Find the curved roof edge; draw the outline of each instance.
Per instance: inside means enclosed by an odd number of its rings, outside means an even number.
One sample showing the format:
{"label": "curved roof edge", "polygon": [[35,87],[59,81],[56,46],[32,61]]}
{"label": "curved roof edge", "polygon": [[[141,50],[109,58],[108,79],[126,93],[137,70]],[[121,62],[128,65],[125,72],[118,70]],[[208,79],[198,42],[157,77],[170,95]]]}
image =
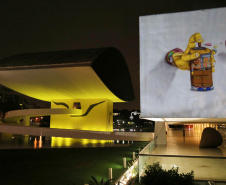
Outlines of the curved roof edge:
{"label": "curved roof edge", "polygon": [[125,101],[130,101],[134,99],[134,95],[130,74],[128,68],[128,67],[124,58],[120,51],[115,48],[111,47],[113,48],[107,48],[96,57],[93,61],[91,66],[99,77],[103,82],[109,89],[114,94],[121,99]]}
{"label": "curved roof edge", "polygon": [[14,69],[23,68],[41,68],[52,67],[56,66],[57,67],[74,65],[73,66],[79,65],[77,66],[91,65],[91,63],[99,54],[105,50],[105,48],[98,48],[96,49],[84,49],[74,50],[58,51],[44,52],[32,53],[28,53],[20,54],[8,57],[1,60],[0,61],[0,70]]}
{"label": "curved roof edge", "polygon": [[125,60],[123,56],[120,51],[112,47],[107,48],[85,49],[76,50],[60,51],[47,52],[37,53],[31,53],[15,55],[4,59],[0,60],[0,71],[11,70],[24,70],[44,68],[56,68],[82,66],[91,66],[95,72],[101,80],[113,94],[119,98],[124,101],[130,101],[134,99],[134,94],[130,74]]}

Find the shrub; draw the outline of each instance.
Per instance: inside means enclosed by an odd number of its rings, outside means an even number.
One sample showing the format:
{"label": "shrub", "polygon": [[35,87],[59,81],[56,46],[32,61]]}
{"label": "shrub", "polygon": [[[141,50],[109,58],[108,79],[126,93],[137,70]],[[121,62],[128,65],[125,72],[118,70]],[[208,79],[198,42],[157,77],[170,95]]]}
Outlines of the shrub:
{"label": "shrub", "polygon": [[104,183],[104,179],[103,177],[99,183],[96,178],[92,176],[91,175],[92,180],[89,181],[89,184],[92,185],[111,185],[111,181],[112,179],[105,182]]}
{"label": "shrub", "polygon": [[147,185],[188,185],[193,185],[194,173],[193,171],[190,172],[186,174],[183,173],[181,174],[178,173],[179,168],[177,167],[178,168],[173,167],[173,168],[167,171],[167,170],[162,169],[162,167],[159,162],[157,162],[152,165],[148,165],[146,168],[144,177],[142,177],[141,182],[142,184]]}

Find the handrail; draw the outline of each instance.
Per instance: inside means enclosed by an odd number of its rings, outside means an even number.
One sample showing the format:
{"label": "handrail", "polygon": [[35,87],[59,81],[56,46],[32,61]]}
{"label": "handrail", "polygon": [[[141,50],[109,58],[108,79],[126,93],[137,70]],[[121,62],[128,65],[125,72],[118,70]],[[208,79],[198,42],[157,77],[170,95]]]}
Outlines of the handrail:
{"label": "handrail", "polygon": [[222,159],[226,159],[226,157],[212,156],[196,156],[182,155],[163,155],[159,154],[161,155],[157,154],[139,154],[139,156],[149,156],[164,157],[177,157],[192,158],[207,158]]}
{"label": "handrail", "polygon": [[211,181],[208,181],[208,185],[215,185],[215,182]]}

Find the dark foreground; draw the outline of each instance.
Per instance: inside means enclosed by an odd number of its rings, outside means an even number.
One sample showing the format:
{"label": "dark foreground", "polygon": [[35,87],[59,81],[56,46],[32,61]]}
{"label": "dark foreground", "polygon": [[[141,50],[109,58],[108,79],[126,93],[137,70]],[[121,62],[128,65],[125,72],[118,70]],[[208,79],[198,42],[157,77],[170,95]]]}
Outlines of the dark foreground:
{"label": "dark foreground", "polygon": [[0,184],[9,185],[52,185],[50,184],[59,185],[82,185],[88,182],[91,178],[93,176],[100,180],[103,176],[107,181],[108,177],[108,169],[113,168],[113,179],[116,180],[125,170],[123,167],[123,157],[126,157],[131,164],[132,158],[132,152],[134,151],[138,154],[139,147],[143,147],[149,142],[137,142],[132,145],[127,147],[115,147],[93,148],[75,148],[53,149],[20,149],[0,150]]}

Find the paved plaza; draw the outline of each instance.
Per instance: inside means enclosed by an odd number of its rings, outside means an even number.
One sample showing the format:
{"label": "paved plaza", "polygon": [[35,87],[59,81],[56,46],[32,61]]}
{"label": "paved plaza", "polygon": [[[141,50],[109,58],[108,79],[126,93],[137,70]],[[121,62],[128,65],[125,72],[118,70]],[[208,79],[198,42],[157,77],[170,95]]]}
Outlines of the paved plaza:
{"label": "paved plaza", "polygon": [[158,145],[150,150],[149,153],[150,155],[141,156],[143,162],[147,164],[151,164],[159,161],[161,165],[166,169],[170,169],[173,167],[179,167],[179,173],[187,173],[193,170],[195,175],[195,179],[198,180],[226,181],[226,150],[225,141],[219,148],[199,148],[199,143],[201,138],[201,134],[197,135],[197,129],[193,128],[195,129],[185,131],[185,138],[183,135],[183,130],[175,130],[169,129],[167,135],[167,145]]}

